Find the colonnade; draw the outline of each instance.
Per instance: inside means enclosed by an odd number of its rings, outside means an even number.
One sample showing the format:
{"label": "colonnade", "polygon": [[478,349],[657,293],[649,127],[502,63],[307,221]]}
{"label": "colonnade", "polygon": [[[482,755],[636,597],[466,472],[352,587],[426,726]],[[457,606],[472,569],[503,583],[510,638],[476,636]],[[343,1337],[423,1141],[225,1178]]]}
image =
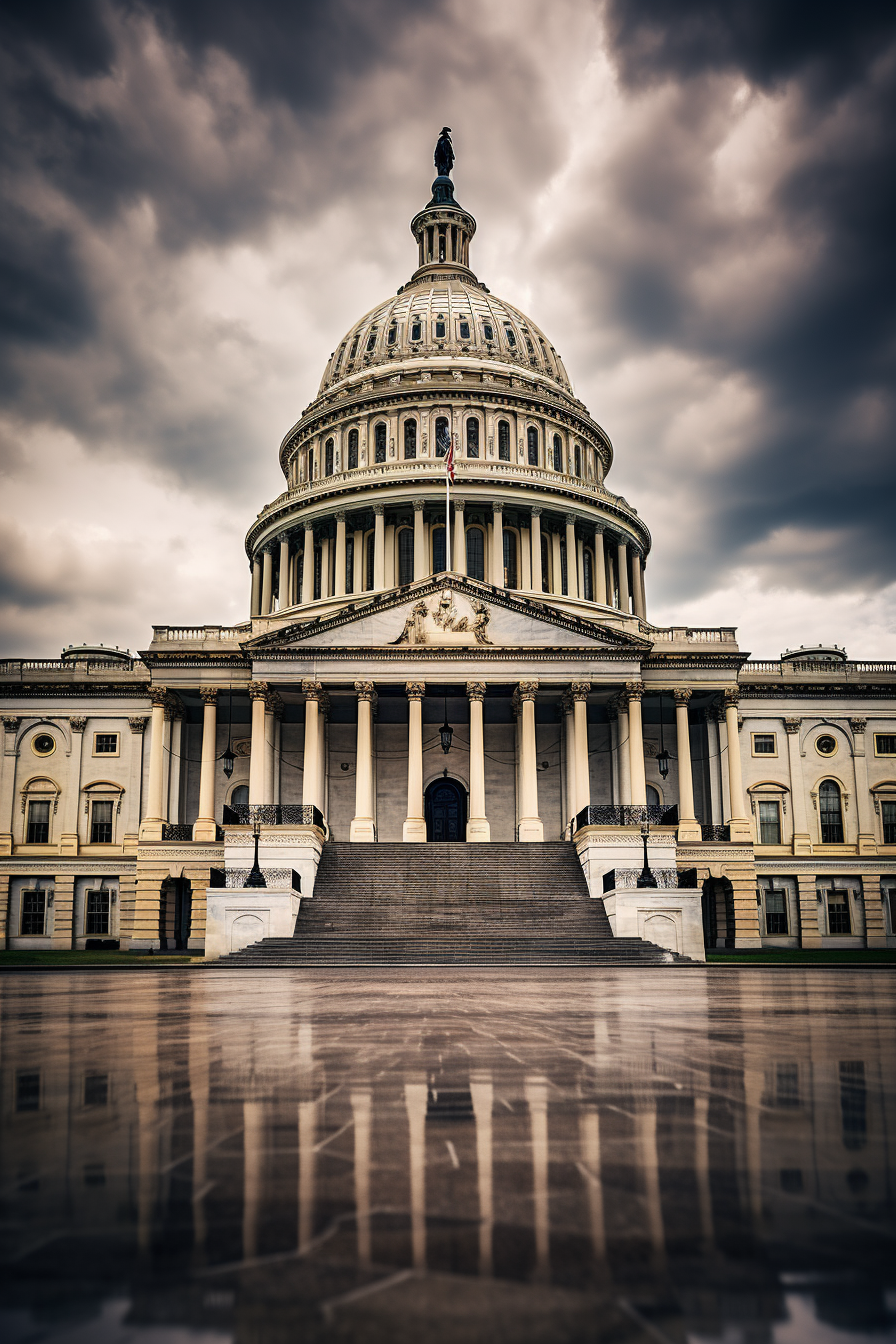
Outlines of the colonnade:
{"label": "colonnade", "polygon": [[[467,573],[466,537],[470,527],[482,527],[485,534],[484,579],[495,587],[506,587],[505,532],[509,531],[516,554],[516,589],[567,597],[592,601],[646,619],[644,551],[633,538],[570,512],[545,531],[542,507],[534,506],[522,515],[521,525],[506,529],[503,503],[495,501],[486,507],[491,519],[484,524],[467,522],[466,511],[473,502],[454,498],[450,570],[458,575]],[[400,585],[395,540],[402,526],[413,532],[413,582],[434,574],[433,531],[445,526],[443,513],[433,521],[426,521],[427,500],[413,499],[413,523],[388,521],[383,504],[373,504],[373,528],[369,518],[350,519],[343,509],[330,519],[306,520],[299,536],[289,531],[266,543],[255,555],[252,570],[251,616],[264,616],[293,606],[365,591],[383,591]],[[367,561],[369,538],[373,539],[372,575]],[[543,560],[543,537],[547,542],[547,572]]]}

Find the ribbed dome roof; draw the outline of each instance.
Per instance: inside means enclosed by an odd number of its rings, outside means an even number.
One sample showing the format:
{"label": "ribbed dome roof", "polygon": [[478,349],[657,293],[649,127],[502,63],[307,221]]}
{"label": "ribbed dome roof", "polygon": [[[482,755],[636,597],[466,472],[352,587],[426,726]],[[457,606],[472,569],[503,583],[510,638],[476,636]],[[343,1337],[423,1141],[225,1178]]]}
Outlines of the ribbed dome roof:
{"label": "ribbed dome roof", "polygon": [[479,358],[518,366],[552,379],[567,392],[572,392],[563,363],[549,340],[527,316],[477,283],[452,275],[429,275],[410,281],[396,296],[374,307],[348,331],[329,361],[320,387],[319,395],[342,379],[365,368],[416,358],[448,356]]}

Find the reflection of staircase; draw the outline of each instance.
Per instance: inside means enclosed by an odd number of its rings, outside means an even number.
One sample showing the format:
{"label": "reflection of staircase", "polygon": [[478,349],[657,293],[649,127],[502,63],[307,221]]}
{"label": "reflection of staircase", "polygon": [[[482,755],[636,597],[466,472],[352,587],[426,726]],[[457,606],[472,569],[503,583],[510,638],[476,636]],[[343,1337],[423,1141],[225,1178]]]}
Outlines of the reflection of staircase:
{"label": "reflection of staircase", "polygon": [[302,903],[293,938],[267,938],[227,957],[227,965],[262,965],[495,964],[579,966],[689,964],[686,959],[638,938],[614,938],[601,900],[590,898],[574,846],[562,843],[492,843],[364,844],[328,843],[324,849],[312,899]]}

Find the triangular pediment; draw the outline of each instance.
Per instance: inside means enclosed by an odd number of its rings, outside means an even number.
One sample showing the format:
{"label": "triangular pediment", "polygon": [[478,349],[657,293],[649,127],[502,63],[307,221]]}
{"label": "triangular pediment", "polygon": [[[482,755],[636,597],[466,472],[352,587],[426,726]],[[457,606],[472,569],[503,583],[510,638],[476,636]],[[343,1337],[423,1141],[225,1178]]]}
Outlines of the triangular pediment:
{"label": "triangular pediment", "polygon": [[592,647],[622,653],[642,654],[649,651],[651,642],[595,620],[579,618],[545,600],[524,596],[457,575],[442,575],[381,594],[360,596],[332,614],[294,622],[245,642],[241,646],[253,656],[296,648],[382,648],[389,647],[474,648]]}

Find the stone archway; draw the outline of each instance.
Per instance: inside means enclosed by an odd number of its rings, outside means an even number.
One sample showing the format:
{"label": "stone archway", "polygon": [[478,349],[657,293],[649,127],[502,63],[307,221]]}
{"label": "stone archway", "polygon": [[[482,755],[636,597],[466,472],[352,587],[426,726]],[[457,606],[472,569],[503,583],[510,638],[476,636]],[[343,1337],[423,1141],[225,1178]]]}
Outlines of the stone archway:
{"label": "stone archway", "polygon": [[453,778],[441,777],[431,782],[424,795],[427,841],[444,842],[462,842],[466,840],[467,792],[463,784]]}

